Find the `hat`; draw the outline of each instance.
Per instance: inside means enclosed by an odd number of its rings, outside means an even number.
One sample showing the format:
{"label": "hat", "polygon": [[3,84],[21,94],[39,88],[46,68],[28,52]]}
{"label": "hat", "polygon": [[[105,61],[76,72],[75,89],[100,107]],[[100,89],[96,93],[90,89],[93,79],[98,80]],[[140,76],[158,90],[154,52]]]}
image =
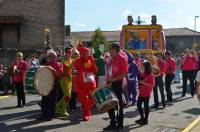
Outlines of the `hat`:
{"label": "hat", "polygon": [[85,54],[90,51],[89,50],[89,49],[85,47],[83,47],[79,49],[80,54],[84,55]]}
{"label": "hat", "polygon": [[75,48],[73,48],[72,51],[73,54],[80,54],[78,50]]}
{"label": "hat", "polygon": [[47,53],[47,56],[54,55],[56,57],[57,57],[57,53],[55,51],[51,51]]}
{"label": "hat", "polygon": [[23,53],[21,52],[17,52],[16,55],[17,56],[23,57]]}
{"label": "hat", "polygon": [[77,47],[77,49],[80,53],[81,48],[83,48],[84,47],[82,43],[79,43]]}

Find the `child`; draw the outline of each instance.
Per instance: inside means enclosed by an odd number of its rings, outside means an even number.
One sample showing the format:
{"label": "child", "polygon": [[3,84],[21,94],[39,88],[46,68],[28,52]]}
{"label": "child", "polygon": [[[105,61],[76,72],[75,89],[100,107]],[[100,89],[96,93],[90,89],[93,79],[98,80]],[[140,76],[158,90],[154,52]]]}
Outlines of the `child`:
{"label": "child", "polygon": [[[138,110],[140,114],[140,119],[135,121],[138,125],[139,124],[143,125],[148,124],[149,108],[149,101],[151,94],[153,88],[155,84],[155,77],[153,73],[152,74],[152,69],[150,63],[148,62],[144,62],[143,64],[142,62],[142,67],[140,75],[139,88],[139,95],[137,105]],[[143,113],[142,105],[144,102],[144,109],[145,113]]]}
{"label": "child", "polygon": [[128,53],[127,54],[129,67],[128,71],[127,82],[128,86],[129,100],[131,103],[131,105],[133,105],[137,102],[136,97],[137,99],[137,79],[138,81],[137,77],[139,73],[139,69],[137,65],[134,61],[133,55],[132,55]]}

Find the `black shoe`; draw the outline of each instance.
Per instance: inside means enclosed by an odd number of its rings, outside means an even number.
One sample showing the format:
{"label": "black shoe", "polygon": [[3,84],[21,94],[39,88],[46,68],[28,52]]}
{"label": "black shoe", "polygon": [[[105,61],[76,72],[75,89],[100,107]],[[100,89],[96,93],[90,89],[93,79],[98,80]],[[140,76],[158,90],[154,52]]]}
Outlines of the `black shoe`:
{"label": "black shoe", "polygon": [[123,125],[119,125],[115,128],[119,130],[123,129]]}
{"label": "black shoe", "polygon": [[172,103],[173,100],[167,100],[166,103]]}
{"label": "black shoe", "polygon": [[36,118],[36,120],[45,120],[45,117],[43,116]]}
{"label": "black shoe", "polygon": [[147,125],[148,124],[148,120],[145,120],[145,119],[141,121],[140,124],[141,125]]}
{"label": "black shoe", "polygon": [[165,110],[166,108],[166,106],[162,106],[162,109]]}
{"label": "black shoe", "polygon": [[155,109],[159,108],[159,105],[154,105],[153,108]]}
{"label": "black shoe", "polygon": [[182,94],[181,97],[182,98],[186,96],[185,94]]}
{"label": "black shoe", "polygon": [[43,119],[46,121],[50,121],[54,118],[51,117],[48,117],[48,118]]}
{"label": "black shoe", "polygon": [[141,124],[141,122],[145,119],[139,119],[135,121],[135,123],[140,124]]}
{"label": "black shoe", "polygon": [[16,108],[20,108],[21,106],[22,105],[17,105]]}
{"label": "black shoe", "polygon": [[36,120],[49,121],[53,120],[52,119],[51,117],[46,117],[42,116],[36,119]]}
{"label": "black shoe", "polygon": [[117,129],[116,125],[110,125],[112,124],[108,125],[107,127],[103,128],[103,130],[113,130]]}

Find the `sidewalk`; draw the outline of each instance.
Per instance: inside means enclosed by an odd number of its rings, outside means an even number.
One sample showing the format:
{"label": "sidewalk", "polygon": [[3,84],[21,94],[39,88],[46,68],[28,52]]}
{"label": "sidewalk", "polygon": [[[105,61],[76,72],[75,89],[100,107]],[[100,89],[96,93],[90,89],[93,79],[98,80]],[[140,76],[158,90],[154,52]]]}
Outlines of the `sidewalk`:
{"label": "sidewalk", "polygon": [[190,131],[193,132],[200,132],[200,122]]}

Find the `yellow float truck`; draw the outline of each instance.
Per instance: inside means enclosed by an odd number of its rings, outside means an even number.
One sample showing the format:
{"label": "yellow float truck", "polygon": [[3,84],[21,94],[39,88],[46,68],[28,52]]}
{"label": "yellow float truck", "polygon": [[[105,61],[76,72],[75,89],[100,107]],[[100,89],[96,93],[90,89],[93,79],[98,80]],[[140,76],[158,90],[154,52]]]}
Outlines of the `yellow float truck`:
{"label": "yellow float truck", "polygon": [[156,53],[164,53],[166,49],[166,44],[165,37],[162,26],[160,25],[125,25],[122,27],[122,31],[120,35],[120,42],[121,48],[126,50],[127,51],[132,54],[137,53],[143,54]]}

